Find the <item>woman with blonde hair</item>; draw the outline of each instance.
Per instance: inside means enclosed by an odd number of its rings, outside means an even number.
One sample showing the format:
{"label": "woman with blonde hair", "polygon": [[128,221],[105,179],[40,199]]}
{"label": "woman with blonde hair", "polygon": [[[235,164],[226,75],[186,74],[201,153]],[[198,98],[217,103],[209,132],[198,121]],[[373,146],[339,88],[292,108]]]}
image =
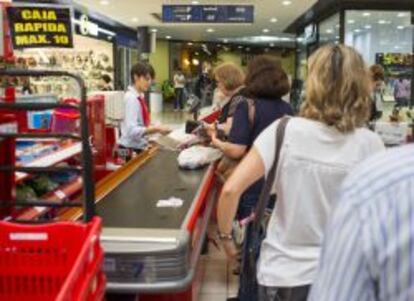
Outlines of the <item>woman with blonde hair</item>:
{"label": "woman with blonde hair", "polygon": [[217,84],[217,88],[220,92],[227,100],[221,108],[221,113],[218,119],[219,127],[227,134],[229,133],[232,124],[233,116],[239,103],[245,100],[242,92],[243,92],[245,76],[243,72],[240,67],[232,63],[224,63],[214,68],[214,76]]}
{"label": "woman with blonde hair", "polygon": [[[255,300],[306,300],[309,288],[316,274],[325,224],[331,212],[334,198],[344,178],[355,165],[366,158],[385,148],[381,140],[375,133],[363,128],[370,115],[370,86],[368,72],[361,56],[353,49],[347,46],[327,45],[316,51],[309,59],[309,70],[306,88],[306,98],[301,110],[300,117],[291,118],[286,127],[272,191],[277,194],[277,202],[269,222],[265,239],[262,243],[257,267],[258,295]],[[218,220],[219,234],[228,256],[232,259],[236,254],[231,232],[233,219],[237,209],[240,196],[245,189],[264,175],[268,175],[275,159],[276,135],[280,120],[271,125],[255,140],[254,145],[224,186],[218,206]]]}

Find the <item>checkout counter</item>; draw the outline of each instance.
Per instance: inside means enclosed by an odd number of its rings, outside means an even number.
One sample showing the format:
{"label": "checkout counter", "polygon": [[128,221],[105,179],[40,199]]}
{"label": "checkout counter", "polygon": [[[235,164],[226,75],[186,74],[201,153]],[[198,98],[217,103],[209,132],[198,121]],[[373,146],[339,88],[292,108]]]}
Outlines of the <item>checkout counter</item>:
{"label": "checkout counter", "polygon": [[[107,292],[116,295],[123,300],[132,300],[131,296],[138,296],[138,300],[196,300],[202,276],[199,264],[200,255],[204,244],[208,225],[217,197],[217,187],[215,182],[213,165],[194,171],[179,169],[177,161],[178,152],[163,150],[153,150],[149,153],[141,155],[131,161],[97,185],[97,196],[96,213],[103,218],[103,232],[101,239],[105,253],[104,269],[107,276]],[[181,207],[157,207],[158,200],[168,200],[171,196],[184,200]],[[71,218],[80,218],[72,212]],[[71,215],[67,212],[65,220]]]}

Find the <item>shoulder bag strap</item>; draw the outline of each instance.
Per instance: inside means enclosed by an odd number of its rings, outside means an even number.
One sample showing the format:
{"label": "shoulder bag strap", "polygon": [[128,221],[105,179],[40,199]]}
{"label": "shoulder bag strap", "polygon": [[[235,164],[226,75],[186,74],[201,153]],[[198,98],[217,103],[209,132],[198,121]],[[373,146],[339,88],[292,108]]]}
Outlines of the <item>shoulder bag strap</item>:
{"label": "shoulder bag strap", "polygon": [[279,162],[280,154],[284,139],[286,127],[291,117],[284,116],[280,121],[277,128],[276,133],[276,139],[275,158],[272,166],[267,177],[264,185],[262,189],[256,209],[255,216],[253,223],[253,231],[260,231],[261,227],[262,220],[270,197],[272,188],[274,185],[278,163]]}

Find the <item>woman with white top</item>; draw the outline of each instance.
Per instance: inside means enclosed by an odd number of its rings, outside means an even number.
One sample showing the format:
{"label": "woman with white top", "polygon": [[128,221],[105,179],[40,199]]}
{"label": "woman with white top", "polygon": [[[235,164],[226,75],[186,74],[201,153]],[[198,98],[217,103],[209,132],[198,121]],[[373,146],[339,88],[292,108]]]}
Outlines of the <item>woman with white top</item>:
{"label": "woman with white top", "polygon": [[140,62],[131,67],[131,79],[133,84],[129,86],[127,91],[124,96],[125,114],[124,118],[121,124],[121,135],[119,143],[120,148],[128,149],[138,153],[147,148],[148,144],[147,135],[158,133],[165,134],[169,133],[170,129],[161,125],[151,125],[150,113],[145,98],[145,93],[149,90],[151,83],[155,76],[154,68],[149,64],[144,62]]}
{"label": "woman with white top", "polygon": [[174,110],[177,111],[178,109],[183,110],[184,108],[184,91],[186,80],[186,79],[181,69],[178,69],[176,73],[173,78],[175,93],[175,97]]}
{"label": "woman with white top", "polygon": [[[287,125],[273,190],[277,195],[277,202],[268,225],[267,234],[262,244],[259,258],[257,279],[259,284],[258,300],[302,301],[306,300],[309,288],[316,274],[326,222],[332,212],[332,202],[340,188],[342,181],[351,169],[362,160],[384,149],[381,139],[374,133],[363,127],[369,118],[370,110],[370,85],[368,71],[361,56],[354,49],[344,46],[328,45],[315,52],[309,60],[309,71],[306,86],[306,98],[301,110],[300,117],[292,118]],[[250,185],[269,172],[274,160],[277,127],[280,122],[276,121],[257,138],[251,151],[239,165],[225,185],[218,206],[218,218],[219,236],[230,259],[238,253],[231,238],[232,222],[236,213],[240,196]]]}

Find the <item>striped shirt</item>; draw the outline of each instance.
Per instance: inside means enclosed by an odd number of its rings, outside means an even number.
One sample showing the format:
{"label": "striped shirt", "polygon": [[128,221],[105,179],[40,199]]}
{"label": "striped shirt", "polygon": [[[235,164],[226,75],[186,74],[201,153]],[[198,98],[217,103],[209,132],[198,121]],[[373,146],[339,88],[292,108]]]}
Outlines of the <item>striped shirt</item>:
{"label": "striped shirt", "polygon": [[343,184],[342,190],[332,218],[327,229],[318,275],[314,283],[309,300],[316,301],[329,301],[414,300],[414,146],[407,146],[385,152],[373,157],[354,171]]}

